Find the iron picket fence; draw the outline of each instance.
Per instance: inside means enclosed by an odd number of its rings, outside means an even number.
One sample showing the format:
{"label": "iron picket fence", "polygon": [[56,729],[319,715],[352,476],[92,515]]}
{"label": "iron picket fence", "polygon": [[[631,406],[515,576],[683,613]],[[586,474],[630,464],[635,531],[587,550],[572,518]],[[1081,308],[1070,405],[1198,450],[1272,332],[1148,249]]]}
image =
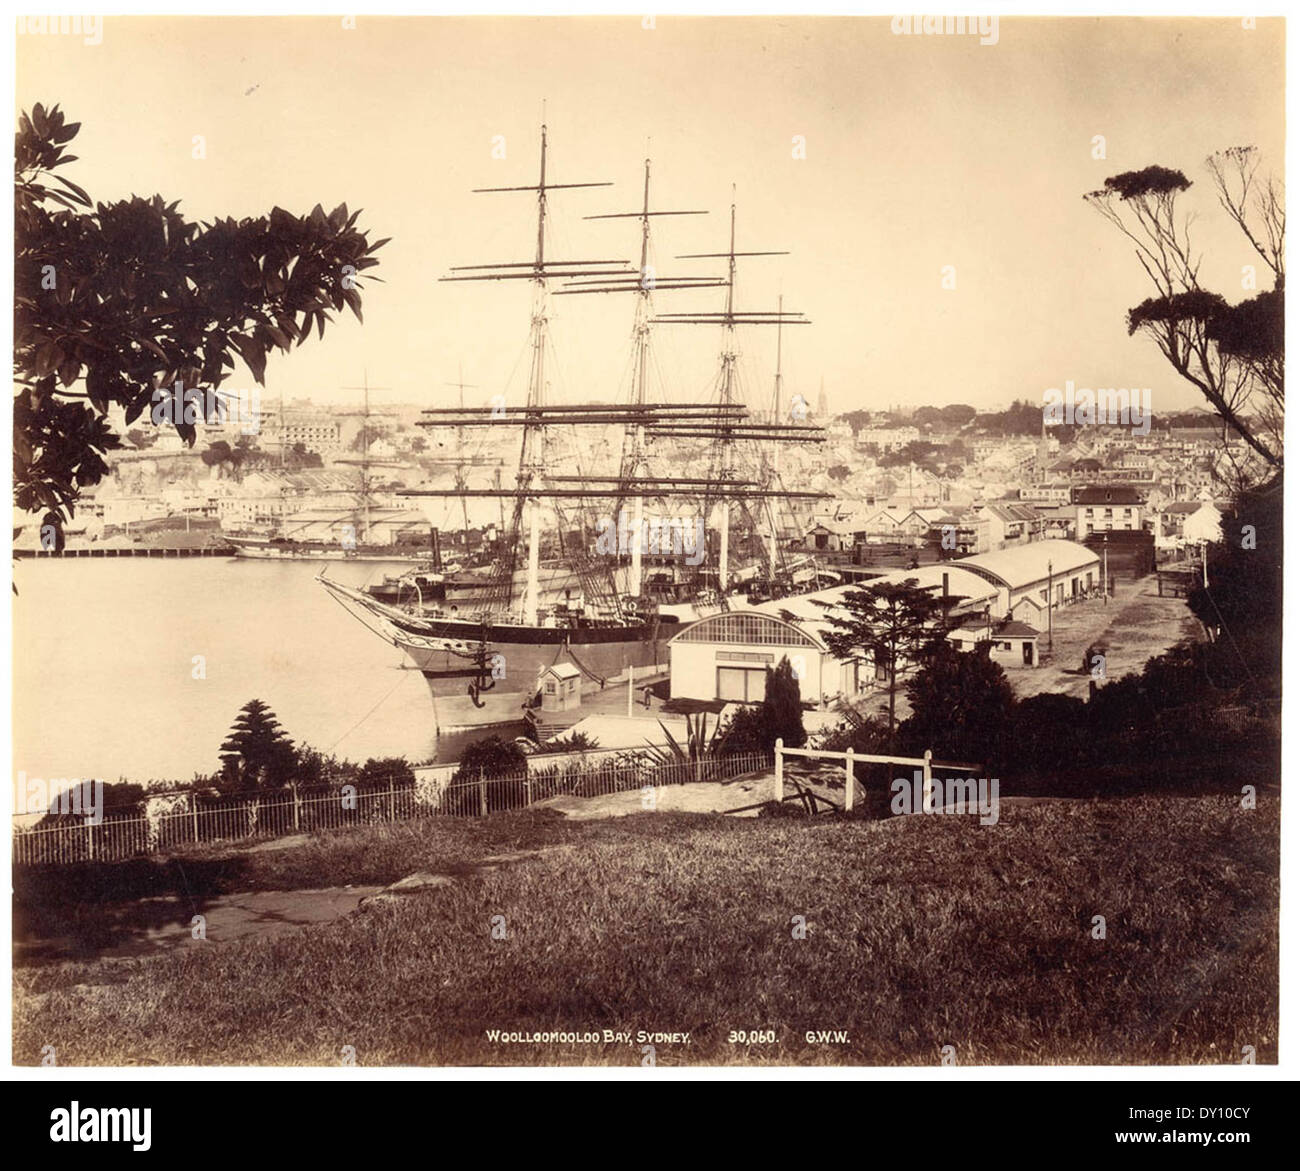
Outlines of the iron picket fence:
{"label": "iron picket fence", "polygon": [[365,787],[350,783],[304,788],[291,785],[270,793],[212,798],[191,792],[152,798],[160,807],[148,814],[136,806],[102,811],[102,819],[93,821],[79,815],[54,815],[35,824],[13,825],[13,861],[15,865],[115,861],[171,851],[194,844],[287,836],[293,834],[438,816],[476,817],[528,806],[562,795],[588,798],[647,788],[702,782],[719,782],[773,768],[772,753],[753,752],[690,760],[657,761],[632,754],[592,762],[567,761],[508,776],[461,779],[429,791],[412,784]]}

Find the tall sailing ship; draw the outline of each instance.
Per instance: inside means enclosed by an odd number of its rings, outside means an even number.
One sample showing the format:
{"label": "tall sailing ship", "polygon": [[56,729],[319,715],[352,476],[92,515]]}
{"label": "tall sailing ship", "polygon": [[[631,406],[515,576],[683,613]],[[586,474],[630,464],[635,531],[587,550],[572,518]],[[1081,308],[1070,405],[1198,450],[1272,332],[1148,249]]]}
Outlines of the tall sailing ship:
{"label": "tall sailing ship", "polygon": [[[738,329],[769,325],[781,328],[809,323],[801,312],[736,308],[737,259],[785,253],[736,250],[736,213],[733,201],[727,251],[681,255],[680,260],[726,261],[725,276],[657,276],[650,267],[651,225],[656,218],[707,213],[650,209],[650,160],[646,160],[641,210],[584,217],[590,220],[636,219],[640,226],[640,266],[617,260],[556,260],[546,254],[550,193],[612,184],[602,182],[554,183],[547,178],[547,127],[542,125],[538,182],[478,192],[531,192],[536,198],[536,246],[532,260],[454,267],[444,281],[529,281],[532,287],[529,384],[524,404],[425,409],[419,425],[431,428],[509,428],[520,441],[515,484],[473,489],[459,476],[454,486],[411,488],[399,494],[421,499],[436,526],[449,499],[487,498],[501,501],[502,522],[491,567],[471,596],[451,597],[438,573],[414,573],[378,588],[357,589],[319,575],[322,586],[378,636],[400,648],[429,683],[441,727],[517,722],[534,701],[543,669],[565,661],[599,684],[666,662],[665,642],[686,622],[764,598],[816,589],[819,568],[807,558],[792,562],[784,554],[779,511],[824,498],[824,493],[786,489],[780,482],[779,452],[784,443],[824,441],[824,431],[784,404],[779,361],[770,410],[752,414],[740,394]],[[576,404],[547,403],[550,296],[622,294],[634,296],[632,379],[627,402]],[[651,402],[648,387],[653,326],[702,324],[720,329],[722,341],[714,390],[708,402]],[[646,541],[647,505],[686,506],[699,523],[672,531],[670,547]],[[612,427],[623,431],[619,464],[604,474],[581,472],[580,451]],[[657,293],[719,289],[724,299],[721,311],[656,312]],[[665,445],[677,456],[688,449],[708,473],[692,478],[656,470]]]}

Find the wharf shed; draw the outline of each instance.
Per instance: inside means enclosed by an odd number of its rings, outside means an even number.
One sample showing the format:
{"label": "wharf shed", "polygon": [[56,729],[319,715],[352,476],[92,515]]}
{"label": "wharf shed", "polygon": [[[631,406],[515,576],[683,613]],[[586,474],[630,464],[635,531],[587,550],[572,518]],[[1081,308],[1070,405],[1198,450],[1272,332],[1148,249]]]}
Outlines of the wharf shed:
{"label": "wharf shed", "polygon": [[[835,628],[831,620],[845,594],[858,583],[775,600],[706,617],[684,628],[668,641],[672,698],[755,703],[763,699],[766,671],[788,656],[799,680],[804,701],[820,706],[860,694],[883,675],[883,667],[859,659],[841,660],[827,646],[826,635]],[[1032,632],[1045,627],[1047,610],[1100,584],[1100,562],[1094,551],[1068,540],[1049,539],[947,562],[888,572],[868,584],[911,581],[948,599],[948,616],[969,628],[975,618],[994,625],[1014,621],[1027,642],[1034,642]],[[1028,665],[1037,665],[1036,649],[1020,660]]]}

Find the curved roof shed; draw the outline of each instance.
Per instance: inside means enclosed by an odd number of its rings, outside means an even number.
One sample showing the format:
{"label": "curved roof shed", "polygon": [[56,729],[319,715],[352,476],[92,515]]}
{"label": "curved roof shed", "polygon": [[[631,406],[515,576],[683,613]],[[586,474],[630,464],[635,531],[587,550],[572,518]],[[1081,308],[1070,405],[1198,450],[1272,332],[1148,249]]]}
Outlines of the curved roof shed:
{"label": "curved roof shed", "polygon": [[954,564],[1014,592],[1047,580],[1051,564],[1051,576],[1060,577],[1084,570],[1100,562],[1098,555],[1084,545],[1064,539],[1048,539],[1010,547],[962,559]]}

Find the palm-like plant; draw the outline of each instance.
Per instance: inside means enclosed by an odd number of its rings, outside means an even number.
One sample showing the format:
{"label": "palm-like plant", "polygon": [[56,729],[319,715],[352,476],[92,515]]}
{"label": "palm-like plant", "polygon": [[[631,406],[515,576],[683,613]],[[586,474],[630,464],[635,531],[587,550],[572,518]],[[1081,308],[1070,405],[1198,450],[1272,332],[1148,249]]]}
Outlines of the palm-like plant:
{"label": "palm-like plant", "polygon": [[662,721],[658,721],[666,740],[661,744],[648,742],[644,753],[649,760],[658,765],[683,765],[692,780],[705,780],[708,762],[717,758],[724,738],[720,719],[709,734],[706,711],[686,715],[686,744],[682,745]]}

